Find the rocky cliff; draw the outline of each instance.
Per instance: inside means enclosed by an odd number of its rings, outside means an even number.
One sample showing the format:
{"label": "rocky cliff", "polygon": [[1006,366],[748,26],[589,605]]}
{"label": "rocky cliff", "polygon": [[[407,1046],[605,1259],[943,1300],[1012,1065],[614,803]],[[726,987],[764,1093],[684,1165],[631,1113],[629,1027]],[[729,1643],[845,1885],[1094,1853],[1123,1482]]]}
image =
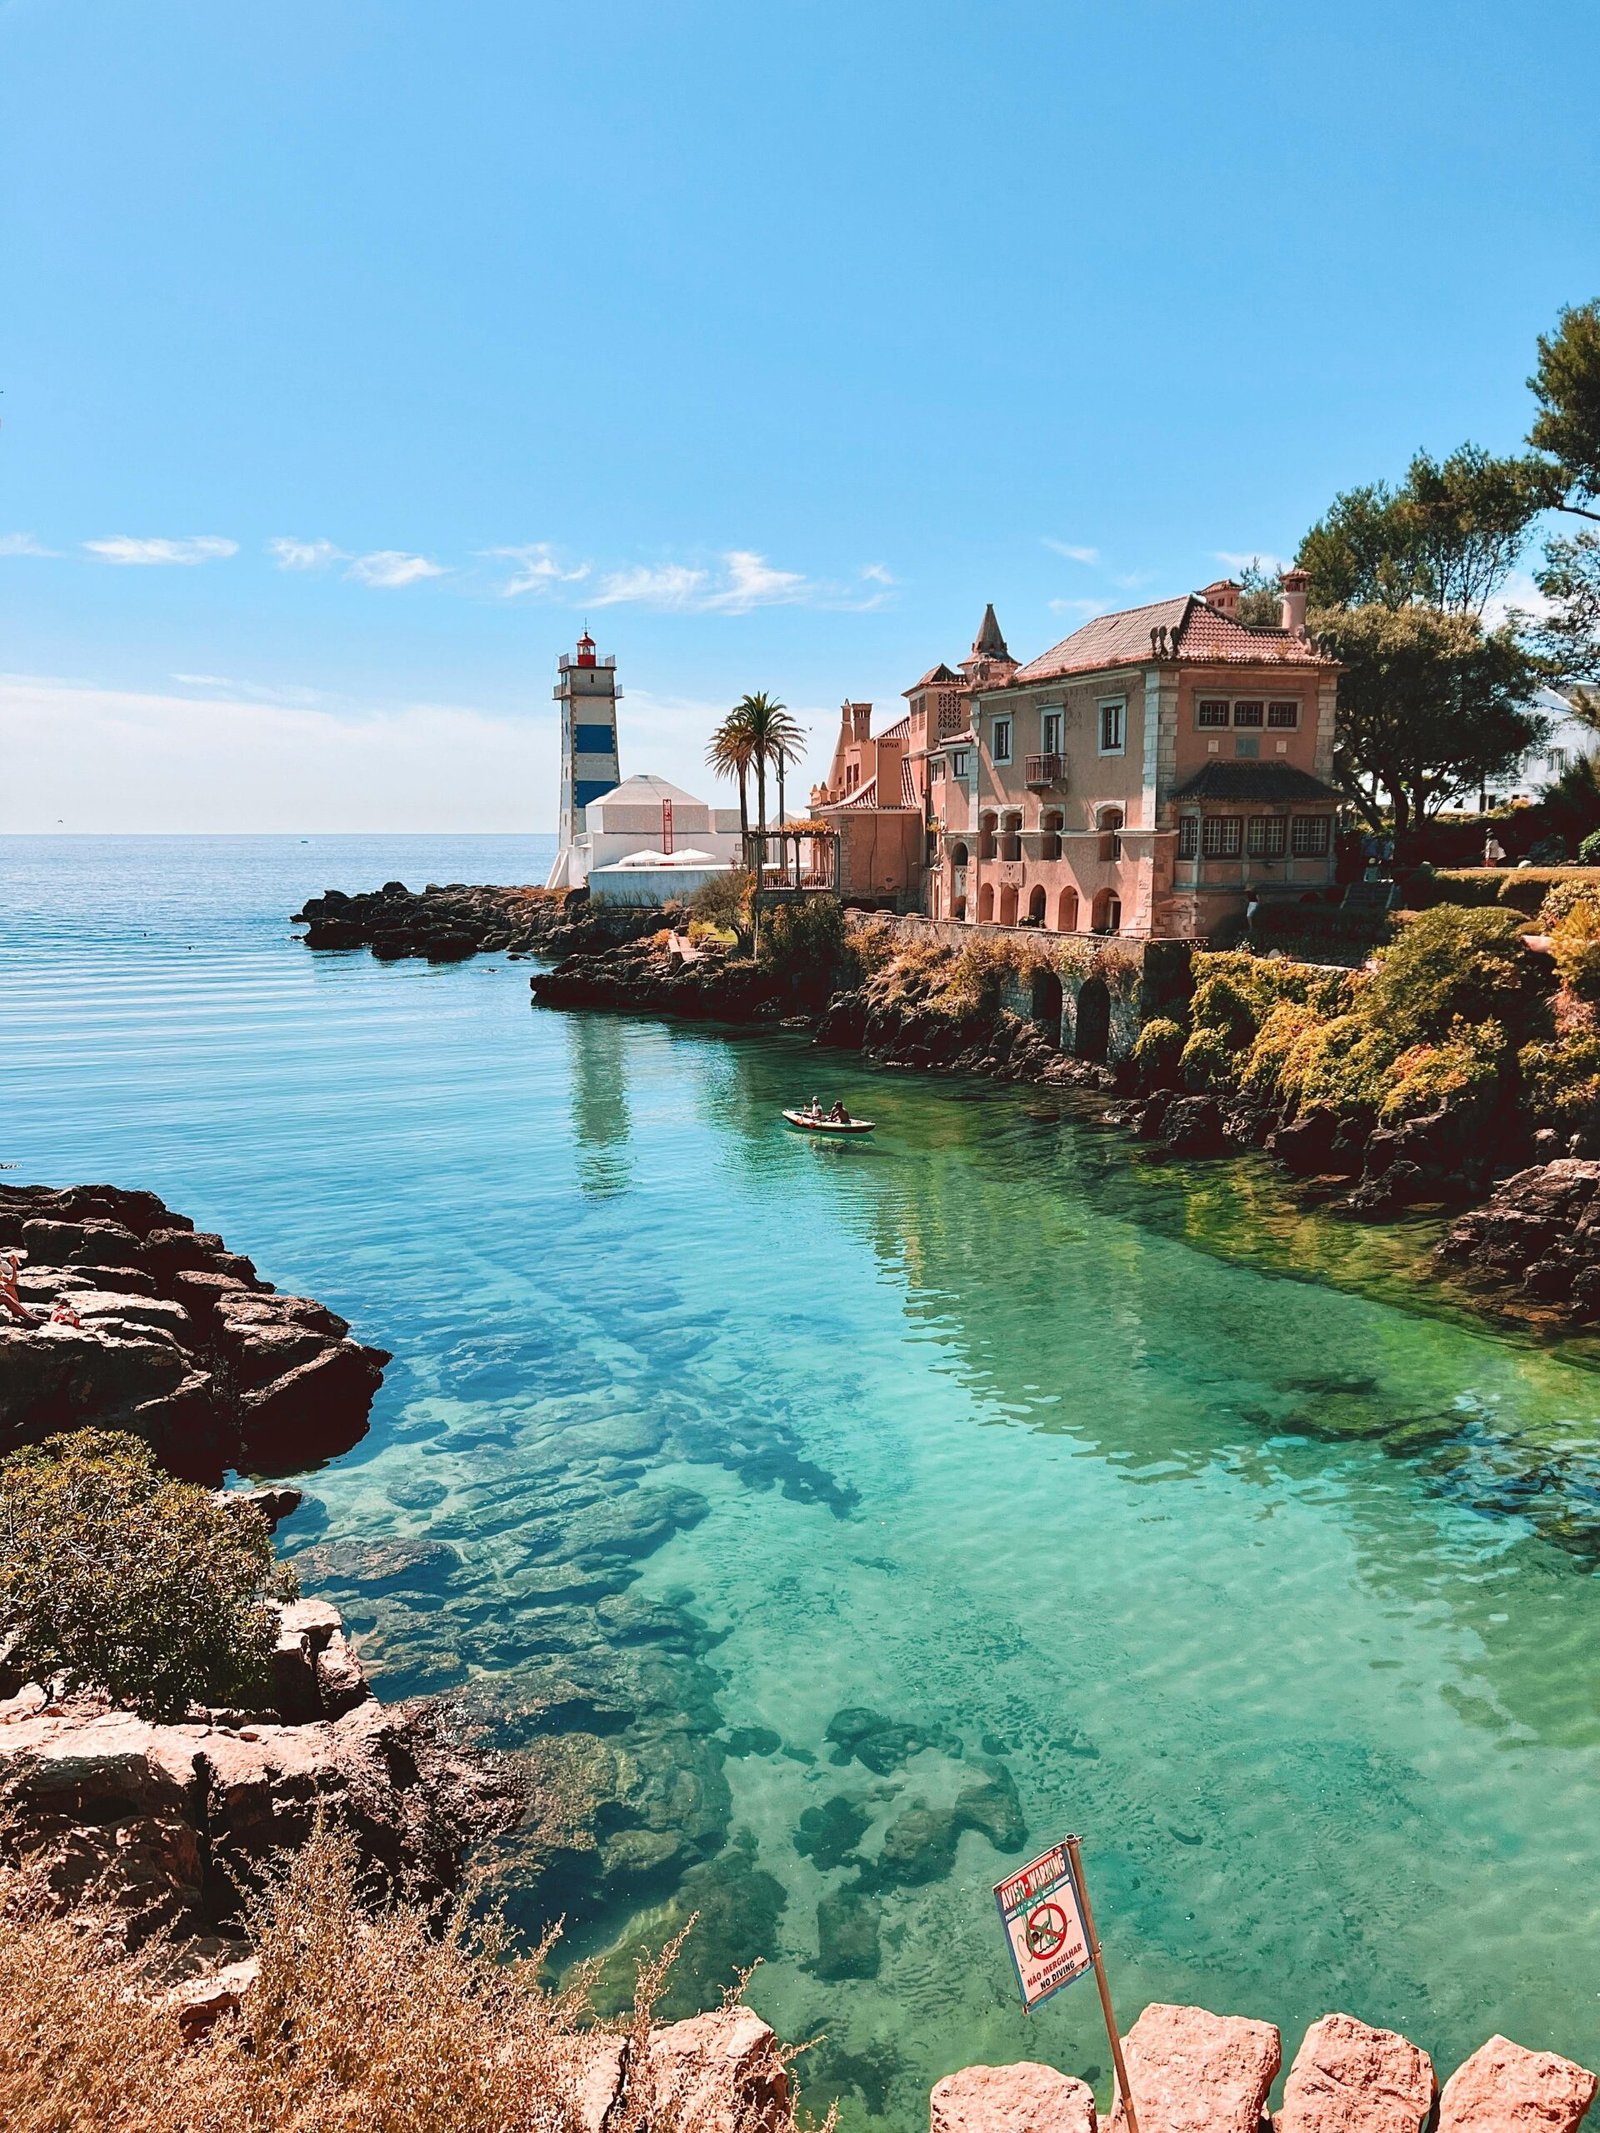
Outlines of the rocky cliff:
{"label": "rocky cliff", "polygon": [[12,1300],[0,1299],[0,1451],[85,1425],[128,1432],[146,1440],[165,1467],[184,1478],[219,1481],[226,1468],[284,1471],[350,1448],[362,1435],[389,1354],[352,1339],[346,1320],[311,1299],[280,1294],[218,1236],[199,1231],[152,1194],[99,1185],[51,1188],[0,1185],[0,1260],[17,1261]]}
{"label": "rocky cliff", "polygon": [[599,949],[660,928],[662,913],[590,905],[586,895],[570,896],[536,888],[430,884],[418,894],[396,880],[373,892],[351,895],[332,889],[306,902],[290,923],[307,925],[305,944],[312,949],[368,949],[381,960],[417,958],[438,962],[461,961],[479,953],[564,955],[579,949]]}

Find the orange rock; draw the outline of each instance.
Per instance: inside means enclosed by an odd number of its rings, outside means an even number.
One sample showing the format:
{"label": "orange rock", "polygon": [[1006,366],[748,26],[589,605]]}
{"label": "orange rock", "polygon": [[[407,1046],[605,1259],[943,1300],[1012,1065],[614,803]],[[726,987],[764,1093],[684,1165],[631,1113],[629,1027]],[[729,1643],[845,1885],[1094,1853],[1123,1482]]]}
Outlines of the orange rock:
{"label": "orange rock", "polygon": [[1442,2094],[1437,2133],[1573,2133],[1596,2095],[1596,2074],[1554,2053],[1528,2050],[1498,2034],[1490,2039],[1448,2079]]}
{"label": "orange rock", "polygon": [[1436,2087],[1433,2066],[1427,2054],[1396,2033],[1371,2027],[1344,2013],[1333,2013],[1309,2027],[1285,2084],[1283,2108],[1274,2121],[1276,2133],[1418,2133],[1431,2110]]}
{"label": "orange rock", "polygon": [[[1257,2133],[1267,2094],[1281,2064],[1281,2040],[1274,2025],[1239,2017],[1219,2017],[1201,2008],[1155,2003],[1145,2009],[1123,2042],[1140,2133]],[[1113,2133],[1127,2133],[1120,2099],[1112,2121]]]}
{"label": "orange rock", "polygon": [[696,2133],[774,2133],[788,2122],[788,2079],[775,2033],[748,2007],[735,2007],[685,2020],[651,2032],[649,2055],[657,2110],[668,2107],[669,2122],[694,2128]]}
{"label": "orange rock", "polygon": [[1020,2062],[1003,2066],[973,2065],[942,2079],[931,2093],[930,2133],[1096,2133],[1096,2109],[1092,2090],[1083,2082],[1037,2062]]}

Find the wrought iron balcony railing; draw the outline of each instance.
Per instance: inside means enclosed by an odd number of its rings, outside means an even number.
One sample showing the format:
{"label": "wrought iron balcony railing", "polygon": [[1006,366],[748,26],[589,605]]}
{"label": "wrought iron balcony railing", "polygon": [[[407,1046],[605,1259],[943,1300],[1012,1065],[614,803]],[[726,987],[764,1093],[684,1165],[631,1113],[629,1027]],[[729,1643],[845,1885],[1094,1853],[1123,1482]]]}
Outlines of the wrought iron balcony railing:
{"label": "wrought iron balcony railing", "polygon": [[1061,785],[1065,782],[1065,764],[1063,756],[1059,753],[1028,754],[1025,759],[1025,784],[1031,788],[1042,788]]}

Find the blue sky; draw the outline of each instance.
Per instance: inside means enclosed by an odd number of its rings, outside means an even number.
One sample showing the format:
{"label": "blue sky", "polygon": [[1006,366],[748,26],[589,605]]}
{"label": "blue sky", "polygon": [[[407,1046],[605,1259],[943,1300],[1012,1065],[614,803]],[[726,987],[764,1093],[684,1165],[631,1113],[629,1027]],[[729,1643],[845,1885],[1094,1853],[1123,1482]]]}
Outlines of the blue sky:
{"label": "blue sky", "polygon": [[0,829],[549,829],[555,814],[552,666],[586,619],[622,672],[624,770],[658,769],[704,790],[704,733],[744,689],[772,689],[808,719],[824,761],[841,698],[872,697],[888,714],[924,667],[962,654],[990,598],[1017,653],[1036,653],[1089,613],[1205,583],[1233,556],[1285,554],[1335,491],[1471,437],[1506,450],[1525,434],[1534,337],[1564,304],[1600,295],[1600,139],[1573,99],[1600,59],[1593,0],[1501,6],[1093,4],[540,4],[540,0],[0,0],[0,752]]}

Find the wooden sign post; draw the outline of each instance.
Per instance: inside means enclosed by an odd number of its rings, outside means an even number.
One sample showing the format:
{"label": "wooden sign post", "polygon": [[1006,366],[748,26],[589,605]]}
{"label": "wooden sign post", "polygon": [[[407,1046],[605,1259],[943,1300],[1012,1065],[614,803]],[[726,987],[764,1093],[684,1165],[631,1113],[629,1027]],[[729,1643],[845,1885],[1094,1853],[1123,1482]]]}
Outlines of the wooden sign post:
{"label": "wooden sign post", "polygon": [[1070,1834],[1045,1854],[997,1885],[994,1890],[1026,2013],[1092,1969],[1096,1980],[1128,2133],[1139,2133],[1137,2114],[1130,2089],[1101,1950],[1086,1887],[1078,1838]]}

